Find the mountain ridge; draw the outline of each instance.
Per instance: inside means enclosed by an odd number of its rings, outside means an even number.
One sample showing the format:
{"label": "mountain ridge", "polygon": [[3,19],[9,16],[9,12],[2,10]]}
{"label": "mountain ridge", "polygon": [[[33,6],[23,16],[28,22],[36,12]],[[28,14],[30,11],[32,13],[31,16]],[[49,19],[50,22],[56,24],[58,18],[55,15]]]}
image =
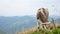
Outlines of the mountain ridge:
{"label": "mountain ridge", "polygon": [[[13,33],[17,31],[23,31],[21,30],[31,28],[37,25],[36,22],[36,17],[30,16],[20,16],[8,17],[3,17],[5,16],[1,17],[0,15],[0,29],[1,29],[6,32],[12,31]],[[52,16],[51,18],[51,16],[48,18],[52,19],[53,17],[56,21],[57,23],[59,19],[59,23],[60,21],[60,15],[59,18],[55,18],[59,16]]]}

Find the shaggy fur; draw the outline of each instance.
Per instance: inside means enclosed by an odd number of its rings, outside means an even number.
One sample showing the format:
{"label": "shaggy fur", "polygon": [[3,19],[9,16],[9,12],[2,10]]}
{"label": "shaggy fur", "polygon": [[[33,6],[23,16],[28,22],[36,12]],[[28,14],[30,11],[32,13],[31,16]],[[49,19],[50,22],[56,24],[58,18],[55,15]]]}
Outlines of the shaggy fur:
{"label": "shaggy fur", "polygon": [[40,8],[39,10],[38,8],[37,15],[37,20],[41,20],[43,24],[44,23],[48,21],[48,18],[49,14],[48,9],[44,8]]}
{"label": "shaggy fur", "polygon": [[37,23],[38,29],[41,28],[47,29],[46,28],[46,24],[48,23],[48,19],[49,13],[47,8],[40,8],[39,10],[38,8],[37,14],[36,18],[37,16]]}

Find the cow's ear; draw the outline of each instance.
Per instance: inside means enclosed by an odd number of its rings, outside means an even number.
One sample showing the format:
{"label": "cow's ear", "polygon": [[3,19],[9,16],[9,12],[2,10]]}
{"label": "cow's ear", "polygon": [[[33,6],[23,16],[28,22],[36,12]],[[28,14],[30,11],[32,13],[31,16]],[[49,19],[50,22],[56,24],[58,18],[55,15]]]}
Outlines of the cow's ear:
{"label": "cow's ear", "polygon": [[40,12],[41,8],[40,9],[39,7],[38,12]]}
{"label": "cow's ear", "polygon": [[36,11],[40,12],[41,8],[40,8]]}
{"label": "cow's ear", "polygon": [[37,10],[42,10],[40,8]]}

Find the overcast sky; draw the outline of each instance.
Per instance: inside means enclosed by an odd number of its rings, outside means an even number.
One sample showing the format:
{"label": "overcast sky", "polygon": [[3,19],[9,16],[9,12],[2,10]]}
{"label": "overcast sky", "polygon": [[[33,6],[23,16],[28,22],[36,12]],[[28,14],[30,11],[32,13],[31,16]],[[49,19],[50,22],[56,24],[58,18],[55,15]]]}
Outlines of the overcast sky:
{"label": "overcast sky", "polygon": [[49,15],[58,15],[59,17],[60,13],[60,0],[0,0],[0,16],[18,16],[31,15],[35,15],[37,11],[37,9],[39,9],[41,7],[45,7],[49,9]]}

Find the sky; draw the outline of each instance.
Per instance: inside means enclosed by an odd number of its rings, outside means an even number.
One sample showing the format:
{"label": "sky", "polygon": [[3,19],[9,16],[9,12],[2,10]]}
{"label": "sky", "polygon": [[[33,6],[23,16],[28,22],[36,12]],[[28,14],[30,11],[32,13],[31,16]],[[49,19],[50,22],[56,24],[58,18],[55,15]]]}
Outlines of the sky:
{"label": "sky", "polygon": [[60,9],[59,11],[60,7],[60,3],[59,5],[60,1],[60,0],[0,0],[0,16],[19,16],[32,15],[36,15],[37,10],[42,7],[48,8],[49,11],[49,15],[55,15],[60,16]]}

